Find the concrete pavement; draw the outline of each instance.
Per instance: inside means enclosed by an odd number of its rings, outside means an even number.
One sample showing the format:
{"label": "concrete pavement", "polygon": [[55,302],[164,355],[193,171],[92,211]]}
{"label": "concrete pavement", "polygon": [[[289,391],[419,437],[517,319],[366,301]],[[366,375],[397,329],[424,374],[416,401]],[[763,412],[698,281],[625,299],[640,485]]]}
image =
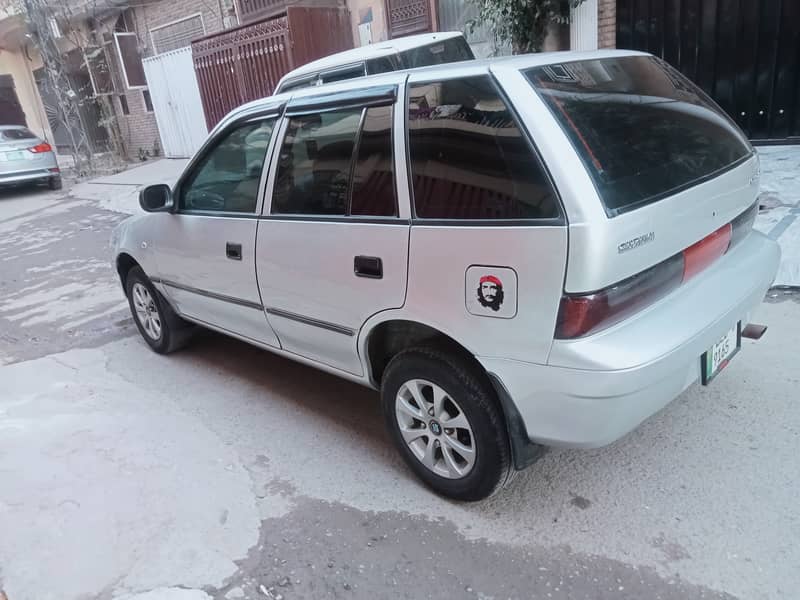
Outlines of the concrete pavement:
{"label": "concrete pavement", "polygon": [[169,185],[174,185],[187,163],[189,159],[172,159],[165,158],[146,162],[141,165],[113,175],[103,176],[76,184],[70,191],[70,197],[95,200],[97,205],[104,209],[126,214],[135,214],[141,210],[138,204],[138,193],[140,188],[152,184],[165,183]]}
{"label": "concrete pavement", "polygon": [[759,148],[762,170],[760,205],[763,207],[756,221],[755,228],[769,236],[780,244],[782,252],[782,259],[775,281],[775,285],[790,286],[800,286],[800,146],[768,146]]}

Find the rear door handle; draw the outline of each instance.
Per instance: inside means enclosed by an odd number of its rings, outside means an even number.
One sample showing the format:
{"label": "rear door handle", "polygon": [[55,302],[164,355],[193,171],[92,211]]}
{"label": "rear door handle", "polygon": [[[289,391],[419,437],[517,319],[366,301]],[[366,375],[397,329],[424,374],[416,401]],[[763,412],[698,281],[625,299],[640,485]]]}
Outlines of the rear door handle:
{"label": "rear door handle", "polygon": [[361,277],[379,279],[383,277],[382,259],[378,257],[366,256],[356,256],[354,259],[354,272],[356,276]]}
{"label": "rear door handle", "polygon": [[242,261],[242,245],[228,242],[226,244],[226,254],[227,258],[234,260]]}

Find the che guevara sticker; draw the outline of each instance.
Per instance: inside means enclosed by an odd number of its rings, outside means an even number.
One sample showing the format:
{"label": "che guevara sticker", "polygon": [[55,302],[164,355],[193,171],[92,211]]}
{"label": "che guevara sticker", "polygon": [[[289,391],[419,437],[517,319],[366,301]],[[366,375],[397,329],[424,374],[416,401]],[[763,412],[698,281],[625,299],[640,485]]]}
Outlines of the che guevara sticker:
{"label": "che guevara sticker", "polygon": [[515,317],[517,310],[517,273],[512,269],[507,267],[472,265],[466,270],[465,285],[465,299],[467,311],[471,314],[478,316],[509,319]]}

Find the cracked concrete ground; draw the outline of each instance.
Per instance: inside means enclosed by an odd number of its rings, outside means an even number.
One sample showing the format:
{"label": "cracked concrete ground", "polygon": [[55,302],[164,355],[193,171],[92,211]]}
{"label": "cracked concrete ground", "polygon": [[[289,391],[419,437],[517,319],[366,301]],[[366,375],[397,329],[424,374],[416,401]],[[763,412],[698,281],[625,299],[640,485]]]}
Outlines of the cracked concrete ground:
{"label": "cracked concrete ground", "polygon": [[106,256],[109,230],[121,217],[92,201],[46,193],[0,194],[0,586],[11,600],[157,600],[339,598],[588,598],[694,598],[793,599],[800,588],[800,511],[797,507],[800,427],[796,341],[800,335],[800,306],[794,293],[775,292],[756,317],[771,328],[759,343],[745,341],[743,351],[709,388],[694,387],[628,437],[607,448],[591,451],[552,451],[493,500],[460,505],[432,495],[414,479],[389,443],[374,392],[215,334],[200,335],[187,350],[168,357],[154,355],[136,335]]}

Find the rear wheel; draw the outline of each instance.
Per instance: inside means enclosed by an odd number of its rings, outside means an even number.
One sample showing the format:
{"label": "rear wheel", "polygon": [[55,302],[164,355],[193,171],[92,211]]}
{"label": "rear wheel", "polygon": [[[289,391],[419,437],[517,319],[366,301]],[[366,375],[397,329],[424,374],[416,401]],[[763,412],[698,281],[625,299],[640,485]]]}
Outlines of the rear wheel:
{"label": "rear wheel", "polygon": [[62,178],[59,176],[51,177],[48,181],[48,187],[52,190],[61,190],[63,186]]}
{"label": "rear wheel", "polygon": [[126,278],[126,291],[132,315],[140,333],[149,346],[155,351],[162,354],[166,354],[174,351],[185,345],[189,339],[192,331],[192,326],[175,314],[171,307],[155,288],[139,266],[130,269]]}
{"label": "rear wheel", "polygon": [[512,473],[509,444],[505,423],[494,390],[478,368],[455,354],[433,348],[416,348],[402,352],[393,358],[387,368],[383,379],[382,398],[385,419],[403,458],[416,475],[436,492],[453,499],[473,501],[485,498],[496,492],[509,480]]}

